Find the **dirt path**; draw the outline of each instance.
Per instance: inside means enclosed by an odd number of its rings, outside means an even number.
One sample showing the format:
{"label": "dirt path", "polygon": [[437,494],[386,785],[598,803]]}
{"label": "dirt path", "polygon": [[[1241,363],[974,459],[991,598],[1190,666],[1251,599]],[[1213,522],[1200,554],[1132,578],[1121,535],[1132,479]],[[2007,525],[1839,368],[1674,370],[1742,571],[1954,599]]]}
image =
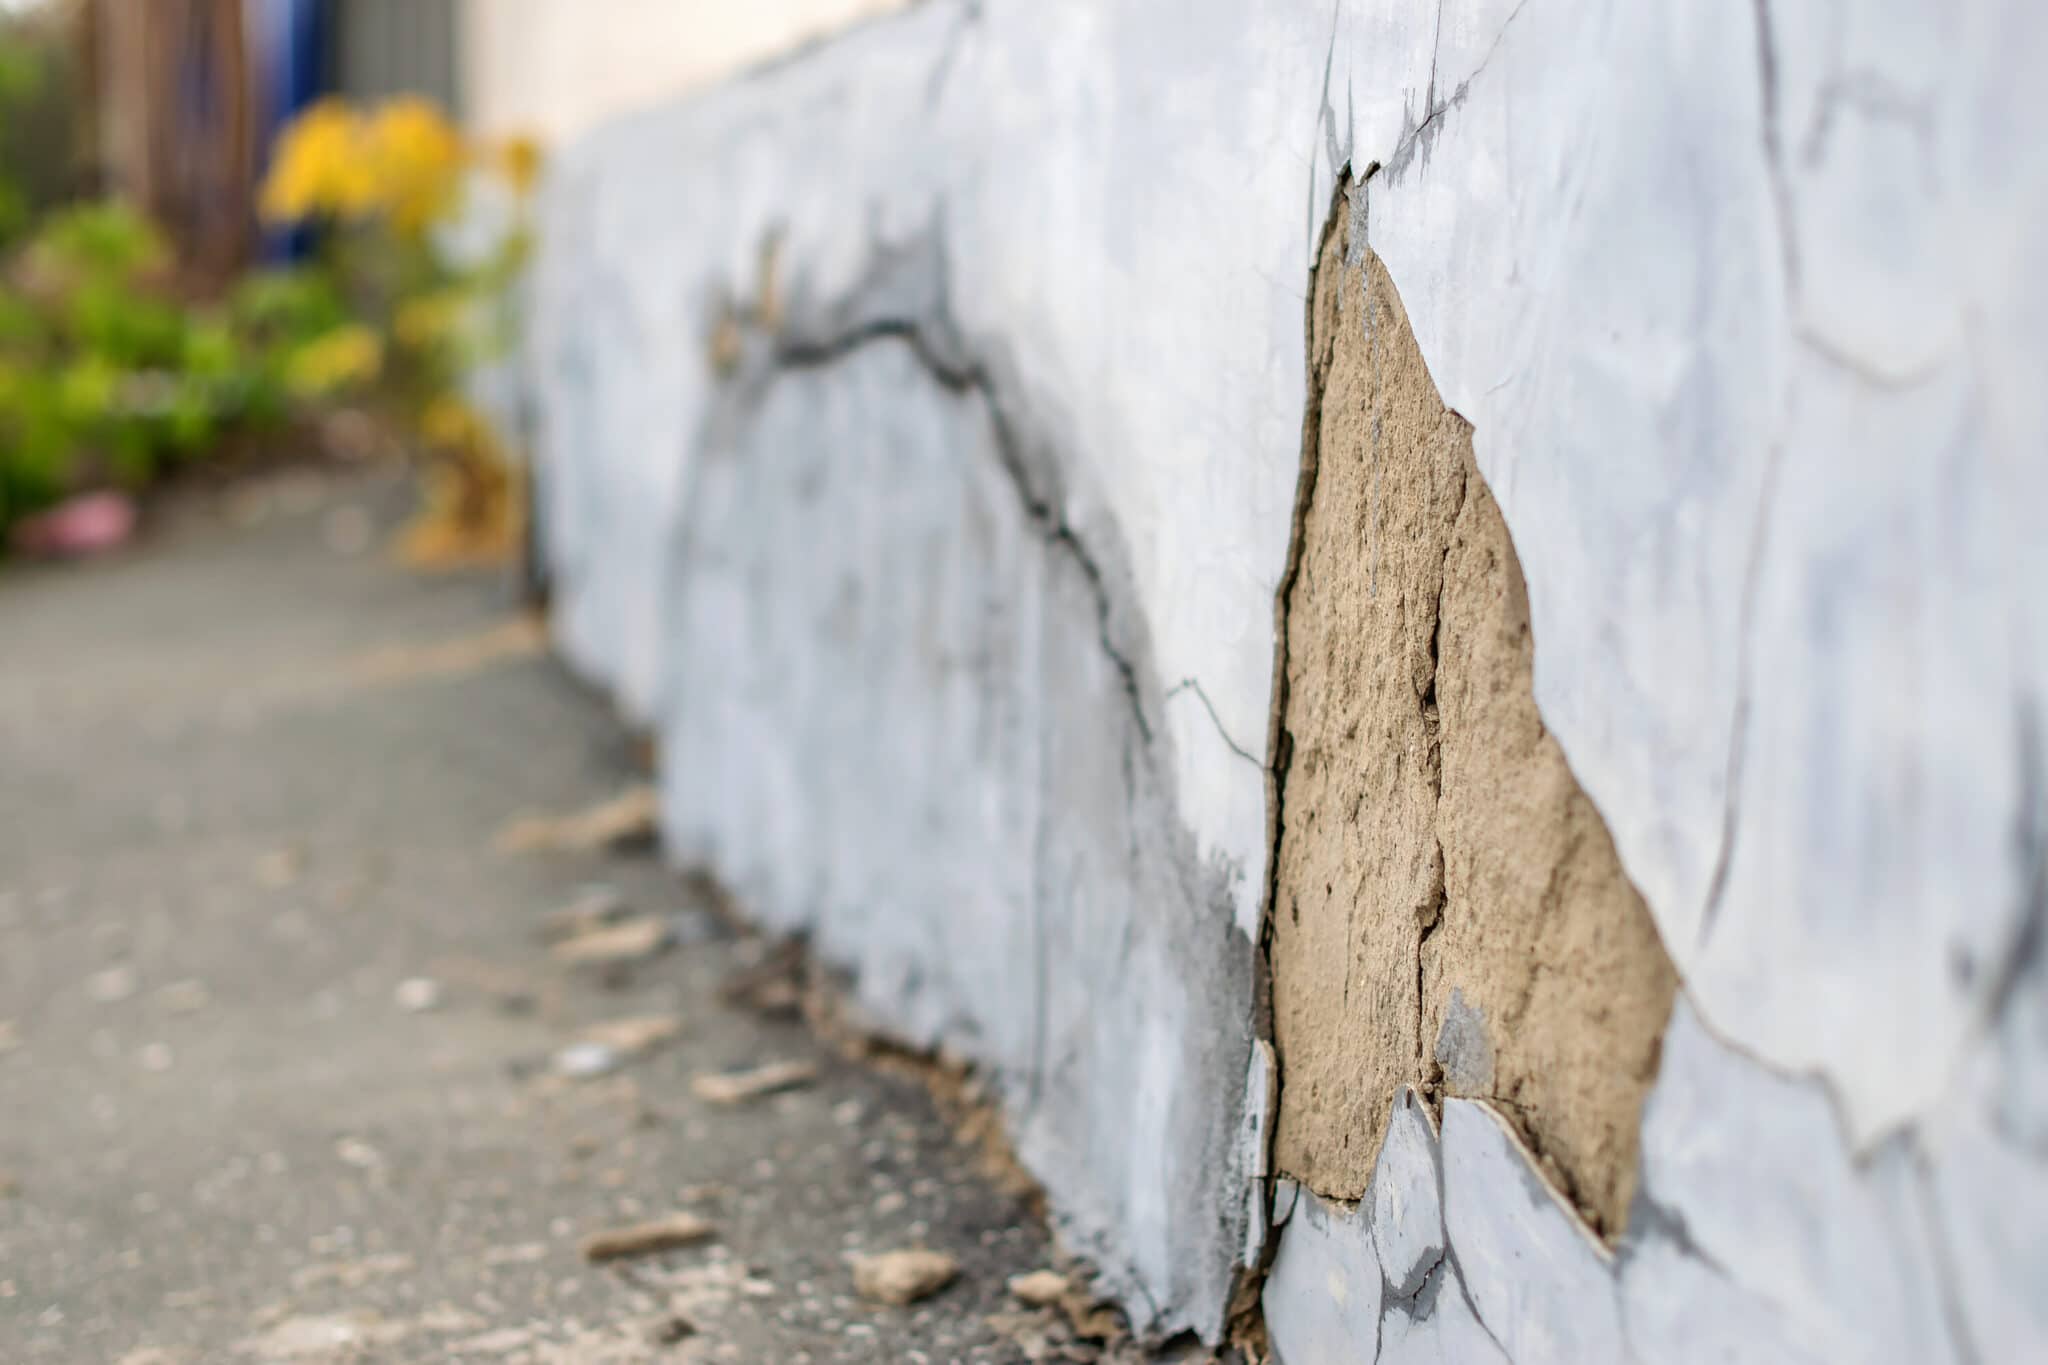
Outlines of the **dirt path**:
{"label": "dirt path", "polygon": [[[383,521],[395,490],[299,474],[188,510],[131,555],[89,568],[0,572],[0,1360],[168,1365],[245,1361],[1014,1361],[1054,1314],[1018,1319],[1004,1280],[1047,1261],[1045,1230],[955,1142],[917,1081],[836,1061],[803,1026],[720,1004],[718,987],[760,947],[732,937],[652,856],[501,851],[495,843],[517,817],[590,808],[634,782],[633,745],[601,704],[571,683],[518,623],[496,576],[422,580],[361,552],[365,516]],[[658,922],[675,946],[612,975],[566,966],[538,939],[545,918],[593,888]],[[881,1307],[858,1297],[846,1254],[924,1246],[958,1258],[958,1279],[913,1307]],[[696,1246],[598,1266],[578,1250],[589,1233],[680,1212],[705,1220],[716,1235]],[[696,1075],[783,1061],[814,1064],[816,1080],[752,1102],[721,1106],[692,1092]],[[654,1017],[677,1032],[646,1056],[563,1051],[593,1023]],[[557,1068],[579,1060],[611,1074],[575,1080]]]}

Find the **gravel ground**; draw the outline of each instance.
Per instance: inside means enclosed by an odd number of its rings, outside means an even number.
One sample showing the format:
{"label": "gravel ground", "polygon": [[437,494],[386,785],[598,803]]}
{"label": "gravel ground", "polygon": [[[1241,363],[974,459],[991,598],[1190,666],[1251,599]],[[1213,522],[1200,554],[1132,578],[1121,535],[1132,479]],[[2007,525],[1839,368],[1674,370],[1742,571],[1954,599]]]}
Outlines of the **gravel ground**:
{"label": "gravel ground", "polygon": [[[1051,1263],[1046,1229],[945,1126],[918,1078],[841,1061],[800,1023],[721,1003],[719,986],[762,954],[646,852],[509,852],[498,846],[511,821],[596,807],[636,783],[636,745],[600,701],[570,681],[520,624],[501,575],[413,576],[363,548],[403,495],[393,481],[302,471],[183,501],[130,553],[85,567],[0,570],[0,1360],[182,1365],[246,1361],[938,1361],[1098,1358],[1066,1328],[1072,1313],[1022,1308],[1005,1280]],[[547,916],[585,896],[658,917],[671,949],[608,971],[568,966],[539,937]],[[907,1307],[861,1298],[848,1255],[928,1247],[958,1262],[949,1286]],[[702,1243],[595,1266],[579,1250],[591,1232],[686,1212],[711,1226]],[[692,1090],[698,1075],[785,1061],[815,1066],[810,1083],[740,1104],[714,1104]],[[594,1023],[648,1017],[675,1033],[648,1054],[570,1053],[610,1074],[565,1077],[562,1053]]]}

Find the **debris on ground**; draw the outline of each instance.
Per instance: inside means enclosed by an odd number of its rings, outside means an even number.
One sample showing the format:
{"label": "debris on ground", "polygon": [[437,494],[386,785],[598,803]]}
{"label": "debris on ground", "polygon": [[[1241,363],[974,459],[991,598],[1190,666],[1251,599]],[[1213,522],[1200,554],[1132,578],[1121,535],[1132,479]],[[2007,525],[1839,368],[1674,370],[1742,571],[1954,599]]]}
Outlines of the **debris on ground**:
{"label": "debris on ground", "polygon": [[0,1172],[0,1199],[11,1198],[19,1194],[20,1186],[18,1179],[9,1173]]}
{"label": "debris on ground", "polygon": [[672,940],[667,923],[653,916],[636,916],[556,942],[549,950],[556,960],[571,967],[614,968],[632,964],[656,956],[671,946]]}
{"label": "debris on ground", "polygon": [[1083,1289],[1077,1288],[1062,1298],[1060,1305],[1076,1335],[1089,1341],[1114,1342],[1126,1336],[1126,1326],[1123,1316],[1115,1307]]}
{"label": "debris on ground", "polygon": [[603,1262],[649,1255],[696,1245],[713,1239],[716,1235],[715,1226],[693,1214],[678,1212],[657,1220],[601,1231],[585,1238],[580,1245],[581,1254],[590,1262]]}
{"label": "debris on ground", "polygon": [[401,982],[395,990],[395,1001],[402,1010],[411,1013],[427,1013],[436,1010],[442,1002],[443,992],[440,982],[428,977],[414,977]]}
{"label": "debris on ground", "polygon": [[337,1141],[335,1149],[336,1156],[347,1165],[363,1170],[374,1170],[382,1168],[385,1164],[383,1155],[377,1148],[358,1138],[346,1137]]}
{"label": "debris on ground", "polygon": [[759,948],[759,959],[729,976],[720,988],[720,998],[724,1003],[772,1017],[793,1018],[802,1012],[807,964],[805,945],[801,939],[792,937]]}
{"label": "debris on ground", "polygon": [[698,1074],[692,1078],[691,1089],[697,1097],[711,1103],[723,1105],[737,1105],[772,1094],[808,1085],[815,1081],[819,1073],[815,1063],[798,1060],[785,1060],[741,1071]]}
{"label": "debris on ground", "polygon": [[22,1045],[16,1025],[12,1021],[0,1020],[0,1056],[13,1051]]}
{"label": "debris on ground", "polygon": [[1021,1302],[1032,1307],[1050,1307],[1059,1304],[1069,1294],[1071,1286],[1067,1277],[1053,1270],[1043,1269],[1010,1277],[1006,1284],[1010,1293]]}
{"label": "debris on ground", "polygon": [[581,1031],[579,1042],[609,1048],[627,1058],[637,1058],[649,1055],[682,1035],[683,1023],[678,1016],[671,1014],[656,1014],[621,1018],[592,1024]]}
{"label": "debris on ground", "polygon": [[539,927],[539,936],[543,942],[552,943],[592,933],[631,916],[631,904],[616,887],[605,884],[594,884],[582,888],[568,904],[544,917]]}
{"label": "debris on ground", "polygon": [[650,844],[655,836],[659,794],[650,784],[632,786],[618,796],[587,809],[564,816],[533,816],[516,819],[501,830],[495,843],[499,851],[506,853],[545,852],[593,852]]}
{"label": "debris on ground", "polygon": [[88,979],[87,992],[95,1002],[103,1004],[120,1003],[132,998],[140,987],[139,974],[133,965],[123,964],[101,970]]}
{"label": "debris on ground", "polygon": [[599,1078],[616,1072],[627,1060],[619,1050],[598,1042],[579,1042],[561,1049],[554,1054],[551,1065],[557,1075],[578,1080]]}
{"label": "debris on ground", "polygon": [[931,1296],[951,1283],[958,1274],[958,1262],[948,1253],[922,1249],[907,1249],[868,1255],[849,1256],[856,1290],[863,1298],[894,1306],[904,1306]]}

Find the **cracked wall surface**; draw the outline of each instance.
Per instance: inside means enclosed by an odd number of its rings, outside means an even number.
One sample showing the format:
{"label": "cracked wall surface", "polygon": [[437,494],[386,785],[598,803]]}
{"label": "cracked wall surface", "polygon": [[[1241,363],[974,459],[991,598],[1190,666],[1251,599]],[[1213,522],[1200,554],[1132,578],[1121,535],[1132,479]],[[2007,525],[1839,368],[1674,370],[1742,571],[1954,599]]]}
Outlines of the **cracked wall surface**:
{"label": "cracked wall surface", "polygon": [[1274,1156],[1279,1171],[1328,1197],[1355,1201],[1368,1193],[1388,1102],[1402,1088],[1489,1101],[1507,1116],[1596,1230],[1619,1232],[1635,1183],[1637,1124],[1677,979],[1646,908],[1621,868],[1604,825],[1539,718],[1532,695],[1528,601],[1513,543],[1472,457],[1471,428],[1438,398],[1397,294],[1340,192],[1314,280],[1309,339],[1310,393],[1298,542],[1282,599],[1283,702],[1276,773],[1278,820],[1270,962],[1281,1083]]}
{"label": "cracked wall surface", "polygon": [[1217,1322],[1219,1281],[1190,1250],[1240,1242],[1245,1208],[1232,1143],[1251,1046],[1251,958],[1233,929],[1225,879],[1194,856],[1174,810],[1134,670],[1140,644],[1109,637],[1110,545],[1083,547],[1036,490],[1022,450],[1030,438],[981,364],[948,353],[944,311],[900,282],[934,263],[932,244],[889,260],[851,317],[797,319],[740,366],[693,474],[668,587],[676,705],[663,731],[667,829],[675,855],[710,867],[771,927],[809,933],[818,952],[856,971],[859,997],[881,1029],[916,1046],[960,1048],[991,1070],[1021,1159],[1062,1196],[1055,1216],[1070,1244],[1102,1262],[1126,1294]]}
{"label": "cracked wall surface", "polygon": [[[1976,1360],[2048,1356],[2048,971],[2048,737],[2048,541],[2035,527],[2048,495],[2048,147],[2042,139],[2048,12],[2030,1],[1594,6],[1551,0],[1188,0],[1171,18],[1128,0],[937,0],[566,148],[550,170],[529,353],[543,535],[564,654],[663,734],[665,824],[674,848],[745,884],[754,914],[815,933],[885,1029],[954,1045],[993,1070],[1053,1209],[1148,1330],[1216,1336],[1242,1268],[1277,1250],[1263,1302],[1287,1362],[1368,1358]],[[1304,301],[1334,189],[1349,175],[1359,261],[1378,260],[1441,402],[1470,425],[1471,458],[1526,582],[1534,705],[1669,951],[1679,986],[1642,1116],[1625,1231],[1610,1243],[1625,1163],[1558,1146],[1496,1093],[1507,1044],[1474,983],[1414,1036],[1495,1058],[1490,1098],[1378,1093],[1352,1106],[1344,1181],[1266,1183],[1269,1072],[1256,970],[1273,870],[1261,742],[1275,702],[1273,618],[1301,472]],[[1572,1165],[1617,1176],[1565,1200]]]}

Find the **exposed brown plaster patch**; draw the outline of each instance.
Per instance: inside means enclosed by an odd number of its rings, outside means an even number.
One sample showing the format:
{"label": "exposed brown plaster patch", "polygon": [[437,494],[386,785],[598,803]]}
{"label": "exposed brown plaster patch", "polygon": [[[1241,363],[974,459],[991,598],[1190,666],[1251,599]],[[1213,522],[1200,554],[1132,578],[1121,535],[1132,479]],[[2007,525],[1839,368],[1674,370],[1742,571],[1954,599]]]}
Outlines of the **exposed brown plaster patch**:
{"label": "exposed brown plaster patch", "polygon": [[1639,1116],[1678,981],[1645,907],[1622,870],[1605,827],[1537,713],[1531,690],[1533,649],[1524,581],[1506,525],[1472,458],[1471,428],[1438,397],[1386,269],[1361,241],[1355,251],[1342,195],[1315,276],[1310,325],[1310,398],[1295,552],[1281,594],[1281,643],[1271,805],[1277,825],[1270,941],[1273,1024],[1282,1070],[1275,1164],[1326,1198],[1363,1197],[1399,1087],[1492,1100],[1516,1126],[1548,1175],[1603,1234],[1618,1233],[1634,1188]]}

